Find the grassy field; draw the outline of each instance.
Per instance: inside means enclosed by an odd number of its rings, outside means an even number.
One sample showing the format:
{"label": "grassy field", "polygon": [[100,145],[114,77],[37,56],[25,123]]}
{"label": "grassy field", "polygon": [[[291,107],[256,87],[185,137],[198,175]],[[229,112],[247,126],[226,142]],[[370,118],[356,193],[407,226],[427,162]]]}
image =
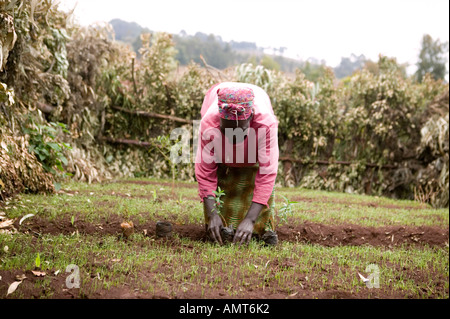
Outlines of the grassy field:
{"label": "grassy field", "polygon": [[[205,236],[202,204],[198,201],[196,184],[153,179],[128,179],[99,184],[65,183],[59,193],[51,196],[35,195],[21,195],[0,207],[1,221],[14,220],[12,227],[2,229],[0,235],[0,298],[256,298],[260,299],[311,298],[449,298],[449,216],[448,209],[434,209],[418,202],[393,200],[385,198],[287,188],[276,188],[276,209],[280,209],[284,202],[282,195],[296,202],[286,222],[278,219],[277,230],[281,239],[276,247],[267,247],[255,239],[247,246],[231,245],[219,246],[208,241]],[[173,237],[159,239],[155,234],[155,223],[160,220],[170,221],[174,225]],[[124,221],[134,221],[135,233],[128,239],[122,237],[120,223]],[[358,275],[367,276],[378,270],[378,286],[369,288]],[[75,265],[79,273],[80,288],[69,286],[76,273],[69,265]],[[20,282],[15,291],[7,296],[8,289],[13,282]],[[27,214],[34,214],[19,225],[20,219]],[[369,286],[377,282],[371,279]]]}

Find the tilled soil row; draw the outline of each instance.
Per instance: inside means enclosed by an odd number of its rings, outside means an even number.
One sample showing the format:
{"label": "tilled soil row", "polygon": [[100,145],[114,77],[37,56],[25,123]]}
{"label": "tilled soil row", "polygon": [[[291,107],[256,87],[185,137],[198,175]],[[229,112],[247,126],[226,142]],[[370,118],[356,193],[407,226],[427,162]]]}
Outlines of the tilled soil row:
{"label": "tilled soil row", "polygon": [[[406,244],[414,245],[449,246],[449,228],[445,229],[435,226],[398,226],[366,227],[354,224],[330,225],[309,222],[305,222],[299,225],[291,226],[282,225],[276,229],[279,242],[283,241],[316,244],[330,247],[334,246],[351,245],[355,246],[366,245],[391,247]],[[68,219],[60,219],[51,221],[35,216],[20,226],[17,220],[14,225],[19,232],[32,234],[38,236],[45,234],[57,235],[61,234],[68,235],[78,232],[79,234],[114,235],[120,236],[122,232],[120,224],[124,221],[120,216],[114,215],[103,222],[92,223],[77,219],[73,226]],[[208,241],[204,225],[194,224],[181,224],[173,223],[172,233],[182,237],[200,241]],[[131,218],[134,224],[135,232],[139,232],[151,237],[156,236],[156,221],[141,223]]]}

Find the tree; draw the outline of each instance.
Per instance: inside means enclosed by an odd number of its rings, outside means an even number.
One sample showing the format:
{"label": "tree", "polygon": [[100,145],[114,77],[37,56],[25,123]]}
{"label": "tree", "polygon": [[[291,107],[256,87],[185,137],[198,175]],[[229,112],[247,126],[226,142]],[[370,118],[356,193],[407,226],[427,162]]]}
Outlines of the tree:
{"label": "tree", "polygon": [[303,74],[304,74],[306,79],[310,81],[315,82],[319,81],[320,78],[323,77],[326,72],[326,66],[324,62],[322,60],[322,64],[318,64],[317,61],[311,60],[314,62],[307,61],[299,68]]}
{"label": "tree", "polygon": [[430,35],[426,34],[422,37],[421,49],[417,65],[416,78],[421,83],[426,73],[430,73],[434,79],[444,79],[447,72],[446,68],[446,64],[447,60],[446,53],[448,49],[448,42],[441,43],[439,39],[434,41]]}
{"label": "tree", "polygon": [[280,69],[280,65],[271,57],[265,54],[261,60],[261,65],[270,70],[274,70],[279,71]]}
{"label": "tree", "polygon": [[369,59],[364,63],[364,67],[362,67],[371,73],[376,76],[380,76],[380,66],[382,67],[382,71],[385,71],[389,69],[398,71],[400,76],[404,79],[408,78],[407,77],[407,72],[406,70],[408,65],[407,63],[399,64],[397,62],[396,58],[389,58],[384,56],[380,54],[379,57],[379,61],[375,62]]}

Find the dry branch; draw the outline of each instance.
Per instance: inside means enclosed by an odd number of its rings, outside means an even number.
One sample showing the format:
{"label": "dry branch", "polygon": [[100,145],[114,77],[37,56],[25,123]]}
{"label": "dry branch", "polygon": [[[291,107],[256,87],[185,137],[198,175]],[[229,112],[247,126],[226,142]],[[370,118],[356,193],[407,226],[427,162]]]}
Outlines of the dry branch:
{"label": "dry branch", "polygon": [[220,82],[223,82],[222,76],[227,81],[229,81],[228,77],[220,70],[208,64],[202,55],[200,55],[200,58],[205,67],[205,68],[209,74],[210,73],[213,77],[217,78],[216,77],[209,69],[211,69],[215,71],[219,77],[220,78]]}
{"label": "dry branch", "polygon": [[139,110],[131,110],[116,106],[112,106],[113,109],[123,112],[147,117],[165,119],[177,122],[189,124],[192,124],[193,122],[192,120],[188,120],[186,119],[173,116],[161,114]]}
{"label": "dry branch", "polygon": [[138,99],[139,99],[139,95],[137,89],[136,81],[135,80],[135,60],[133,57],[132,62],[132,73],[131,71],[133,85],[134,91],[135,94]]}
{"label": "dry branch", "polygon": [[[294,159],[290,157],[284,156],[281,157],[279,157],[280,162],[281,161],[285,161],[296,162],[302,164],[310,164],[331,165],[335,164],[346,165],[350,165],[355,164],[355,163],[347,161],[335,161],[331,162],[324,160],[308,160]],[[371,167],[379,167],[385,169],[393,169],[398,167],[394,165],[382,165],[370,163],[368,163],[364,166]]]}
{"label": "dry branch", "polygon": [[36,105],[38,109],[42,112],[46,114],[50,114],[54,112],[56,108],[56,107],[51,106],[47,104],[39,102],[36,102]]}
{"label": "dry branch", "polygon": [[149,142],[139,141],[140,140],[121,139],[116,139],[109,137],[102,137],[99,139],[112,143],[117,144],[121,144],[134,145],[146,147],[151,147],[153,144]]}

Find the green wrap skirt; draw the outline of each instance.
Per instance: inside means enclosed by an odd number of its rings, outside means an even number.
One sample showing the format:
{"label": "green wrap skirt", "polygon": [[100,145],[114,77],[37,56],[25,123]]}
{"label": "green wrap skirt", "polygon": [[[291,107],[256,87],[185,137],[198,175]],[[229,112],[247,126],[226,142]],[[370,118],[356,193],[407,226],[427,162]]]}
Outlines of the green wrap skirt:
{"label": "green wrap skirt", "polygon": [[[240,223],[245,217],[252,203],[253,194],[255,186],[255,178],[259,168],[259,165],[247,167],[230,167],[219,163],[217,171],[218,185],[225,193],[220,199],[224,202],[220,208],[219,215],[222,219],[223,223],[225,227],[230,227],[236,230]],[[267,206],[263,208],[255,223],[253,233],[261,236],[268,230],[274,231],[275,198],[273,189]],[[206,226],[209,224],[209,218],[204,210]]]}

